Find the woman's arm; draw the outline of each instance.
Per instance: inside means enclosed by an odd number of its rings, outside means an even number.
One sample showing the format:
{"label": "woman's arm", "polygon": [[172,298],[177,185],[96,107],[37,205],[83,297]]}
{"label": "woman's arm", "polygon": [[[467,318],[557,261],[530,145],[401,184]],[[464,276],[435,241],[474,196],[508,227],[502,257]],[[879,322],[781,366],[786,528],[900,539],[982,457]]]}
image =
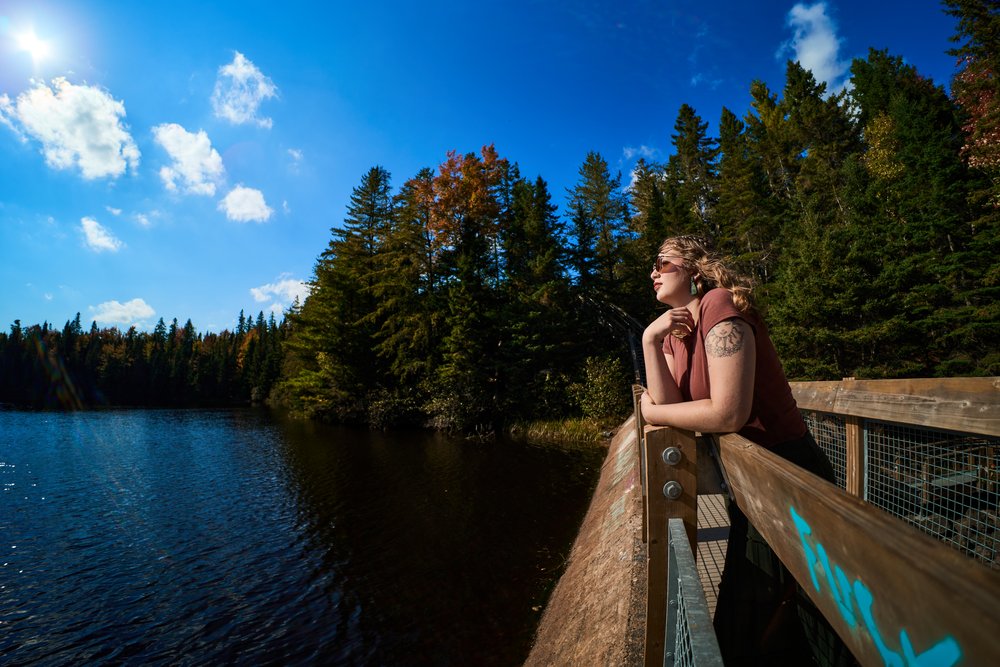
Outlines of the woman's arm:
{"label": "woman's arm", "polygon": [[755,337],[751,326],[742,319],[734,318],[715,324],[706,337],[705,344],[709,370],[710,398],[688,402],[661,404],[649,391],[642,396],[641,407],[643,416],[648,423],[676,427],[699,432],[720,433],[736,432],[746,424],[752,409],[756,355]]}
{"label": "woman's arm", "polygon": [[690,332],[693,328],[693,320],[690,312],[686,307],[665,311],[645,329],[642,339],[643,353],[646,376],[647,390],[657,404],[677,403],[683,400],[672,374],[673,357],[662,352],[664,339],[672,331]]}

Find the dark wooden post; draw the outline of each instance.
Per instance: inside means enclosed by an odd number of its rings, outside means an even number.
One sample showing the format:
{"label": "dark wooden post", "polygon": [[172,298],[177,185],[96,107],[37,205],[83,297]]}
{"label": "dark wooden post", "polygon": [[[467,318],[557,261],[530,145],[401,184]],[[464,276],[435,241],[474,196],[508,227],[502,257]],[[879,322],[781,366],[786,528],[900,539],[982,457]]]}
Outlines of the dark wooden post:
{"label": "dark wooden post", "polygon": [[864,480],[865,460],[864,437],[861,418],[848,415],[845,419],[846,433],[846,451],[845,482],[846,490],[849,494],[859,497],[863,497],[864,489]]}
{"label": "dark wooden post", "polygon": [[645,666],[662,665],[663,661],[667,590],[667,523],[669,518],[682,518],[692,550],[696,550],[697,520],[697,448],[694,433],[662,427],[647,427],[645,431],[646,451],[646,468],[648,480],[647,602],[646,619]]}

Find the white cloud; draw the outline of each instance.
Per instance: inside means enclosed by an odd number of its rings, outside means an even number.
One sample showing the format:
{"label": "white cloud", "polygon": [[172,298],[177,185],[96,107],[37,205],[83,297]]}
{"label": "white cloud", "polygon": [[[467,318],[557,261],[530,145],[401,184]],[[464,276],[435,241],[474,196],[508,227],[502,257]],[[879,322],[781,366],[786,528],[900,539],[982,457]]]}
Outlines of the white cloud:
{"label": "white cloud", "polygon": [[623,189],[623,191],[628,192],[633,192],[638,182],[639,173],[637,168],[633,168],[630,173],[630,178],[629,182]]}
{"label": "white cloud", "polygon": [[155,310],[151,307],[141,298],[135,298],[123,304],[115,300],[102,303],[95,307],[90,305],[89,310],[93,313],[92,319],[100,323],[129,325],[138,323],[155,315]]}
{"label": "white cloud", "polygon": [[623,154],[626,160],[631,160],[637,156],[649,159],[653,159],[658,151],[654,148],[642,144],[639,148],[629,146],[623,147]]}
{"label": "white cloud", "polygon": [[51,293],[49,292],[45,292],[43,296],[46,301],[52,301],[54,297],[55,296]]}
{"label": "white cloud", "polygon": [[269,219],[274,210],[267,206],[262,191],[238,185],[229,192],[219,204],[218,208],[226,213],[228,219],[240,222],[247,222],[252,221],[263,222]]}
{"label": "white cloud", "polygon": [[290,305],[297,298],[301,304],[310,293],[310,286],[303,281],[282,276],[278,281],[249,289],[256,302],[262,303],[272,300],[282,303]]}
{"label": "white cloud", "polygon": [[119,216],[122,212],[122,209],[116,208],[109,206],[105,206],[106,210],[110,213],[115,216]]}
{"label": "white cloud", "polygon": [[703,85],[707,85],[712,90],[716,90],[725,81],[720,78],[711,78],[703,72],[697,72],[690,78],[690,85],[693,87],[697,87]]}
{"label": "white cloud", "polygon": [[285,214],[289,214],[291,211],[290,205],[289,205],[287,200],[283,200],[282,204],[282,208]]}
{"label": "white cloud", "polygon": [[827,12],[826,2],[820,2],[810,6],[800,3],[795,5],[788,13],[787,23],[794,31],[792,39],[783,45],[779,52],[782,57],[789,50],[794,51],[794,59],[804,68],[811,71],[818,82],[826,82],[828,91],[833,91],[842,87],[850,64],[839,59],[840,38],[836,35],[836,26]]}
{"label": "white cloud", "polygon": [[143,227],[148,228],[153,224],[147,215],[142,213],[137,213],[134,217],[137,223]]}
{"label": "white cloud", "polygon": [[220,67],[211,101],[216,116],[226,119],[235,124],[255,123],[260,126],[270,128],[273,121],[268,117],[258,118],[257,113],[260,104],[266,100],[277,96],[277,88],[270,79],[266,76],[248,59],[237,50],[232,63]]}
{"label": "white cloud", "polygon": [[101,252],[105,251],[116,252],[124,246],[123,242],[116,238],[110,231],[95,220],[88,217],[81,218],[81,229],[83,233],[87,247],[95,252]]}
{"label": "white cloud", "polygon": [[291,160],[289,167],[289,171],[294,174],[299,174],[304,157],[302,149],[291,148],[287,149],[287,153]]}
{"label": "white cloud", "polygon": [[28,140],[15,124],[14,119],[16,115],[16,111],[9,98],[5,93],[0,96],[0,122],[14,132],[18,139],[23,143]]}
{"label": "white cloud", "polygon": [[55,169],[79,168],[84,179],[121,176],[130,166],[133,170],[139,165],[140,152],[122,121],[126,114],[123,102],[114,100],[108,93],[95,86],[75,85],[60,77],[53,80],[51,88],[43,82],[35,82],[34,87],[18,96],[14,104],[5,95],[0,102],[0,118],[22,136],[27,135],[39,141],[47,163]]}
{"label": "white cloud", "polygon": [[224,171],[223,163],[220,155],[212,146],[207,134],[202,130],[192,134],[176,123],[160,124],[152,129],[156,140],[167,152],[173,161],[171,165],[161,168],[160,175],[167,189],[171,191],[177,191],[177,181],[181,180],[187,193],[213,196],[216,191],[216,183],[222,178]]}

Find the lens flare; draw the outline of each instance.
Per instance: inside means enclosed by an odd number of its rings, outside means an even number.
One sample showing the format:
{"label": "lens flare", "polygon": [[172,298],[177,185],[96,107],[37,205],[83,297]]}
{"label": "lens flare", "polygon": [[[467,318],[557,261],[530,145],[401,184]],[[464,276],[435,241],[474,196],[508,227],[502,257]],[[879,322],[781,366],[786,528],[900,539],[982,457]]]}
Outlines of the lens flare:
{"label": "lens flare", "polygon": [[39,38],[32,29],[15,36],[19,49],[28,52],[34,62],[37,63],[46,58],[51,53],[51,48],[48,42]]}

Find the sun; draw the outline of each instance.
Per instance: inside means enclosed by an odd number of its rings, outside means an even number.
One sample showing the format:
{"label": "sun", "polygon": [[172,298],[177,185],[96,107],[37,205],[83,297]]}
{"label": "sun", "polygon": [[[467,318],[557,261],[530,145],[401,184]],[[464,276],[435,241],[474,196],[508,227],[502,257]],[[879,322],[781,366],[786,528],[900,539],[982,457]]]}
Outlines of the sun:
{"label": "sun", "polygon": [[41,39],[35,34],[34,30],[28,30],[15,37],[19,48],[24,51],[28,52],[34,62],[37,63],[46,58],[50,53],[51,49],[49,43]]}

